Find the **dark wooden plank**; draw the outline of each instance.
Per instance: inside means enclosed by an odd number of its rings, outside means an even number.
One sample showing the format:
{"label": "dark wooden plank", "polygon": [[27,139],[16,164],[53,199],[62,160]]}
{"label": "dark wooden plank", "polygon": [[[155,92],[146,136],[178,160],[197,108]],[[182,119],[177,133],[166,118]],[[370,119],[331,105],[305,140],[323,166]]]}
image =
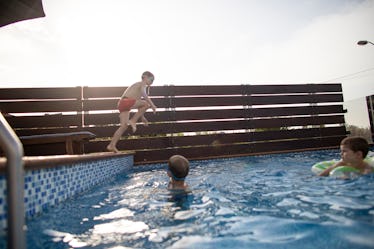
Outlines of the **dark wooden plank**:
{"label": "dark wooden plank", "polygon": [[[149,122],[160,122],[190,120],[198,120],[225,119],[240,118],[244,118],[247,112],[245,109],[231,109],[229,110],[196,110],[174,111],[160,111],[154,114],[150,111],[145,114],[145,116]],[[119,113],[105,113],[101,114],[85,114],[85,125],[94,125],[119,124]]]}
{"label": "dark wooden plank", "polygon": [[126,90],[127,86],[121,87],[85,87],[87,86],[83,87],[83,97],[84,99],[95,98],[120,98],[125,90]]}
{"label": "dark wooden plank", "polygon": [[15,133],[19,136],[23,136],[40,135],[46,134],[65,133],[69,133],[73,132],[86,131],[86,129],[78,128],[69,127],[71,128],[64,127],[66,128],[47,128],[43,129],[39,128],[33,129],[15,129]]}
{"label": "dark wooden plank", "polygon": [[82,115],[63,115],[55,115],[33,116],[7,116],[6,119],[12,128],[37,128],[42,127],[40,128],[53,127],[59,127],[82,126]]}
{"label": "dark wooden plank", "polygon": [[0,102],[0,111],[7,113],[17,113],[40,112],[62,112],[81,111],[81,102],[76,100],[61,100],[57,101],[32,101],[10,102]]}
{"label": "dark wooden plank", "polygon": [[173,98],[153,99],[156,106],[165,108],[186,107],[196,107],[231,106],[256,105],[268,105],[291,104],[299,104],[320,103],[339,102],[343,102],[343,98],[341,94],[310,94],[306,95],[287,95],[265,96],[235,96],[223,97],[219,96],[209,97],[177,97]]}
{"label": "dark wooden plank", "polygon": [[344,108],[343,110],[343,105],[337,105],[317,106],[309,105],[307,106],[286,107],[260,108],[250,108],[248,111],[250,114],[246,116],[255,117],[269,117],[290,116],[305,115],[328,114],[332,114],[345,113]]}
{"label": "dark wooden plank", "polygon": [[[189,85],[191,86],[183,85],[152,86],[150,89],[150,96],[188,96],[211,95],[234,95],[257,94],[273,94],[296,93],[334,92],[342,92],[341,84],[293,84],[291,85],[283,84],[277,85]],[[127,87],[129,85],[121,87],[84,87],[83,91],[84,93],[84,98],[107,98],[120,97]]]}
{"label": "dark wooden plank", "polygon": [[83,111],[95,111],[102,110],[100,111],[107,110],[112,110],[117,111],[117,104],[119,100],[119,98],[117,99],[101,99],[99,100],[97,99],[83,100]]}
{"label": "dark wooden plank", "polygon": [[229,85],[187,86],[172,86],[157,86],[151,87],[151,95],[158,96],[186,96],[190,95],[194,96],[201,95],[233,95],[256,94],[274,94],[297,93],[306,93],[329,92],[342,92],[341,84],[294,84],[290,85],[284,84],[279,84],[277,85]]}
{"label": "dark wooden plank", "polygon": [[[230,119],[256,117],[277,117],[284,116],[305,115],[345,113],[342,105],[332,105],[330,106],[312,106],[290,107],[266,108],[233,109],[196,110],[165,111],[158,111],[155,115],[150,111],[145,114],[146,118],[151,122],[164,122],[171,121],[194,120]],[[114,113],[99,113],[91,114],[85,113],[84,117],[85,125],[99,125],[118,124],[119,122],[118,112]]]}
{"label": "dark wooden plank", "polygon": [[251,104],[254,105],[269,105],[292,104],[299,104],[320,103],[343,102],[343,98],[342,94],[312,94],[308,95],[290,95],[268,96],[253,96],[249,99]]}
{"label": "dark wooden plank", "polygon": [[[345,124],[344,115],[333,115],[329,116],[304,117],[288,118],[264,119],[242,120],[228,120],[222,121],[200,122],[169,123],[153,123],[146,127],[142,125],[138,125],[137,131],[134,135],[140,136],[149,135],[155,135],[186,132],[197,132],[216,131],[250,129],[275,129],[285,127],[315,125],[338,124]],[[90,131],[100,137],[111,137],[118,126],[107,126],[105,127],[84,127],[84,129]],[[132,135],[131,130],[127,130],[124,135]]]}
{"label": "dark wooden plank", "polygon": [[331,116],[327,116],[305,117],[286,118],[268,119],[257,119],[249,121],[250,125],[249,124],[250,128],[258,129],[265,128],[275,128],[286,127],[299,126],[316,125],[337,124],[344,124],[345,122],[344,115],[332,115]]}
{"label": "dark wooden plank", "polygon": [[28,145],[24,145],[24,155],[27,156],[35,156],[54,155],[62,155],[66,154],[66,148],[65,143],[57,143],[53,144],[46,144]]}
{"label": "dark wooden plank", "polygon": [[268,141],[273,140],[290,139],[299,138],[297,139],[317,137],[332,136],[343,136],[347,134],[345,126],[341,126],[339,127],[331,127],[313,128],[299,129],[283,130],[265,131],[251,132],[249,141],[253,142],[254,141]]}
{"label": "dark wooden plank", "polygon": [[252,94],[274,94],[297,93],[307,93],[328,92],[342,92],[342,89],[341,84],[294,84],[290,85],[284,84],[280,84],[278,85],[249,85],[247,91],[247,93]]}
{"label": "dark wooden plank", "polygon": [[[152,100],[158,108],[164,108],[187,107],[197,107],[220,106],[241,106],[245,104],[246,98],[242,96],[235,97],[188,97],[166,98],[152,98]],[[99,100],[95,99],[85,100],[84,99],[83,106],[84,111],[103,110],[117,110],[117,103],[119,99],[103,99]]]}
{"label": "dark wooden plank", "polygon": [[[216,134],[204,135],[185,136],[163,137],[146,137],[132,138],[120,140],[117,147],[121,150],[132,150],[153,149],[174,147],[210,145],[215,146],[231,144],[254,142],[288,139],[299,139],[312,138],[326,136],[345,136],[346,132],[345,127],[328,127],[326,128],[320,128],[298,129],[288,130],[266,131],[243,133]],[[87,152],[105,151],[105,148],[109,141],[92,141],[86,146]]]}
{"label": "dark wooden plank", "polygon": [[332,137],[316,138],[295,140],[273,141],[261,143],[257,143],[251,144],[252,148],[252,153],[267,153],[277,151],[290,151],[304,149],[309,149],[323,147],[339,146],[340,142],[345,136],[338,136],[336,137]]}
{"label": "dark wooden plank", "polygon": [[188,86],[184,85],[185,86],[177,85],[170,85],[166,86],[152,86],[150,89],[150,96],[188,96],[211,95],[240,95],[244,94],[245,89],[244,85],[192,85]]}
{"label": "dark wooden plank", "polygon": [[0,88],[0,100],[11,100],[32,99],[81,99],[81,87],[62,87],[60,88]]}
{"label": "dark wooden plank", "polygon": [[271,141],[270,142],[246,144],[238,144],[227,146],[204,146],[177,148],[172,148],[164,150],[153,150],[137,151],[134,158],[135,164],[140,164],[156,162],[166,162],[171,155],[178,154],[184,155],[186,157],[191,160],[196,159],[206,159],[226,157],[244,156],[249,155],[288,152],[293,152],[321,148],[338,147],[344,136],[338,137],[316,138],[297,140]]}
{"label": "dark wooden plank", "polygon": [[[225,96],[203,97],[183,97],[161,98],[152,98],[152,100],[158,108],[167,108],[190,107],[208,107],[231,106],[256,105],[268,105],[291,104],[329,103],[334,102],[343,102],[343,96],[340,94],[315,94],[309,95],[288,95],[266,96]],[[119,99],[92,99],[83,101],[83,107],[84,111],[101,110],[117,110],[117,103]]]}

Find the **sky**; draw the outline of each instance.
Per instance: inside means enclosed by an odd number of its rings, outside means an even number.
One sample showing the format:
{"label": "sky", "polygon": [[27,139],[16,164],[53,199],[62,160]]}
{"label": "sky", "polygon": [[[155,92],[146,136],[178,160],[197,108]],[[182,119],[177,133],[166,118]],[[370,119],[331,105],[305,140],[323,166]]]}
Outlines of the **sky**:
{"label": "sky", "polygon": [[342,83],[344,98],[347,103],[360,103],[357,108],[365,108],[363,98],[374,93],[374,45],[358,46],[357,40],[368,40],[374,42],[374,0],[151,0],[43,0],[46,17],[16,23],[0,28],[0,87],[99,86],[127,86],[139,80],[142,72],[148,70],[155,74],[155,85],[255,84]]}

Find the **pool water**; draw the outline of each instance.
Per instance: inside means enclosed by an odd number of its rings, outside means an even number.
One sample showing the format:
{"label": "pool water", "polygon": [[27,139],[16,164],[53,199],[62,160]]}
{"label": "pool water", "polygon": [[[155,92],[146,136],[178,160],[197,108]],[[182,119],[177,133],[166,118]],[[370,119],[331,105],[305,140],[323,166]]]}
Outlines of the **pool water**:
{"label": "pool water", "polygon": [[192,192],[188,193],[171,192],[167,190],[168,179],[165,170],[165,165],[135,167],[132,171],[93,189],[52,209],[35,219],[27,221],[27,238],[28,248],[111,248],[115,249],[134,248],[368,248],[374,248],[374,174],[346,180],[314,176],[310,169],[314,163],[325,160],[338,159],[340,154],[335,150],[285,154],[192,162],[190,172],[187,181]]}

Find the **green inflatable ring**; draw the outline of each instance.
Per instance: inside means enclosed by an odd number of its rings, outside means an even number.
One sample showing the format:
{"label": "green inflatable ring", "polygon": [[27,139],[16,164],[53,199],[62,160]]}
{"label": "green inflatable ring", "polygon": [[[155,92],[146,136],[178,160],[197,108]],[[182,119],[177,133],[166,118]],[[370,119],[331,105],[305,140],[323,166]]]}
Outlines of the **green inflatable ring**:
{"label": "green inflatable ring", "polygon": [[352,173],[356,174],[360,174],[360,170],[357,169],[353,167],[347,166],[340,166],[335,168],[330,172],[329,176],[336,177],[348,177]]}
{"label": "green inflatable ring", "polygon": [[366,162],[372,167],[374,167],[374,157],[367,157],[363,160]]}
{"label": "green inflatable ring", "polygon": [[313,165],[311,169],[314,174],[318,174],[324,171],[324,170],[338,162],[339,161],[331,160],[329,161],[325,161],[319,162]]}

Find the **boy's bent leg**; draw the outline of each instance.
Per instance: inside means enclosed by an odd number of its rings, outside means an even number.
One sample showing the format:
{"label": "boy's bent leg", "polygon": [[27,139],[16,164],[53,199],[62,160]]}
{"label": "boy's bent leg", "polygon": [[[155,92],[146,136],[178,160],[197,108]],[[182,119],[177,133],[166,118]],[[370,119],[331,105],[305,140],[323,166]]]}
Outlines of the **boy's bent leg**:
{"label": "boy's bent leg", "polygon": [[148,126],[148,121],[145,117],[143,113],[143,116],[141,118],[142,121],[144,126]]}
{"label": "boy's bent leg", "polygon": [[146,101],[137,101],[136,105],[133,107],[138,107],[138,112],[135,114],[134,115],[128,123],[130,124],[134,133],[136,132],[136,124],[139,118],[143,116],[146,111],[150,106],[149,105]]}

